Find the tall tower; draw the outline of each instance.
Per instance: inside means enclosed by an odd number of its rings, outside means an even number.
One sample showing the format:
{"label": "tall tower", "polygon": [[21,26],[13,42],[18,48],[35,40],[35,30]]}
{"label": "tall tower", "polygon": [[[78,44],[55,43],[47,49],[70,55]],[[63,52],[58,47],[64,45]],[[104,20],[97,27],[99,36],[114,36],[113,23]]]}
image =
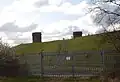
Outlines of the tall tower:
{"label": "tall tower", "polygon": [[32,32],[32,37],[33,43],[39,42],[43,42],[41,40],[41,36],[42,36],[41,32],[34,32],[33,34]]}

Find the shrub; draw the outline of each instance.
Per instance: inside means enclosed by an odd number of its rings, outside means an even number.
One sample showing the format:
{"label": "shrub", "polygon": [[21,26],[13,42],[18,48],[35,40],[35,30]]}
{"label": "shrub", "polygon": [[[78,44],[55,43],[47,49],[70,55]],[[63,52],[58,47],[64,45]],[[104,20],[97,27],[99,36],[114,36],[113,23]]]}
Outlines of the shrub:
{"label": "shrub", "polygon": [[19,58],[16,57],[16,55],[15,50],[8,45],[9,44],[3,43],[1,40],[0,43],[0,76],[19,76],[24,74],[25,76],[25,73],[28,74],[28,70],[26,69],[27,65],[26,63],[21,65],[19,62]]}

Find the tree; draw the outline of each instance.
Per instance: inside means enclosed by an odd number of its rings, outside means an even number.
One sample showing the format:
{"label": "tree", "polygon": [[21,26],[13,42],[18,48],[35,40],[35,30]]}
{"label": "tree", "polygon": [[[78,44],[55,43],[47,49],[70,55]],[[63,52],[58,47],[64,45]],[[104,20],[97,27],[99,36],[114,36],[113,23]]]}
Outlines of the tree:
{"label": "tree", "polygon": [[[104,42],[111,43],[109,44],[113,45],[114,49],[118,52],[120,52],[120,30],[119,32],[120,28],[120,5],[118,1],[112,0],[102,1],[102,0],[99,2],[96,1],[96,3],[94,3],[94,7],[91,8],[90,11],[92,15],[93,21],[96,25],[97,26],[101,27],[101,29],[99,29],[99,32],[102,33],[104,34],[101,34],[102,38],[101,41]],[[114,71],[113,73],[112,70],[117,71],[116,73],[119,73],[120,73],[120,63],[119,65],[120,58],[116,57],[113,58],[116,60],[116,61],[114,69],[111,70],[112,73],[110,74],[112,74],[111,77],[114,73],[115,75]],[[117,68],[118,70],[115,69]]]}
{"label": "tree", "polygon": [[[102,41],[103,40],[102,42],[106,42],[111,44],[112,46],[113,44],[114,49],[119,52],[120,52],[120,31],[118,31],[120,28],[120,4],[119,4],[113,0],[110,0],[106,1],[102,1],[98,3],[96,2],[98,4],[95,4],[95,7],[91,8],[90,12],[94,14],[92,15],[93,21],[96,25],[97,26],[101,27],[101,29],[99,29],[99,32],[105,33],[101,35],[103,36],[102,39],[103,37]],[[107,32],[111,32],[111,33],[109,33]],[[114,31],[112,32],[110,31]]]}

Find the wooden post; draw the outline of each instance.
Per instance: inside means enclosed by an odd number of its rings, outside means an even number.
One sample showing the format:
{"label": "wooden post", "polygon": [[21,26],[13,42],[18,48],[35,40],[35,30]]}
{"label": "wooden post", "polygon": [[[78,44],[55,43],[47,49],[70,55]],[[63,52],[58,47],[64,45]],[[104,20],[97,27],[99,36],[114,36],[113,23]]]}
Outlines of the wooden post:
{"label": "wooden post", "polygon": [[43,49],[40,54],[40,68],[41,72],[41,76],[42,78],[44,73],[43,60]]}

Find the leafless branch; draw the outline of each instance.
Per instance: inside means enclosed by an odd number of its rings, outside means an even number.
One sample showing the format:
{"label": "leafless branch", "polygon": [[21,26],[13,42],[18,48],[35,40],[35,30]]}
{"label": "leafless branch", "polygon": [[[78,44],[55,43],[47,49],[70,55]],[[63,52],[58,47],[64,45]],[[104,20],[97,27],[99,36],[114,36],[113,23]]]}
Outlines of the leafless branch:
{"label": "leafless branch", "polygon": [[112,14],[118,16],[120,16],[120,14],[118,14],[114,12],[109,11],[101,8],[102,7],[95,7],[95,9],[94,7],[92,11],[96,9],[100,9],[98,10],[102,11],[107,14]]}
{"label": "leafless branch", "polygon": [[118,6],[120,6],[120,4],[119,4],[115,2],[111,2]]}

